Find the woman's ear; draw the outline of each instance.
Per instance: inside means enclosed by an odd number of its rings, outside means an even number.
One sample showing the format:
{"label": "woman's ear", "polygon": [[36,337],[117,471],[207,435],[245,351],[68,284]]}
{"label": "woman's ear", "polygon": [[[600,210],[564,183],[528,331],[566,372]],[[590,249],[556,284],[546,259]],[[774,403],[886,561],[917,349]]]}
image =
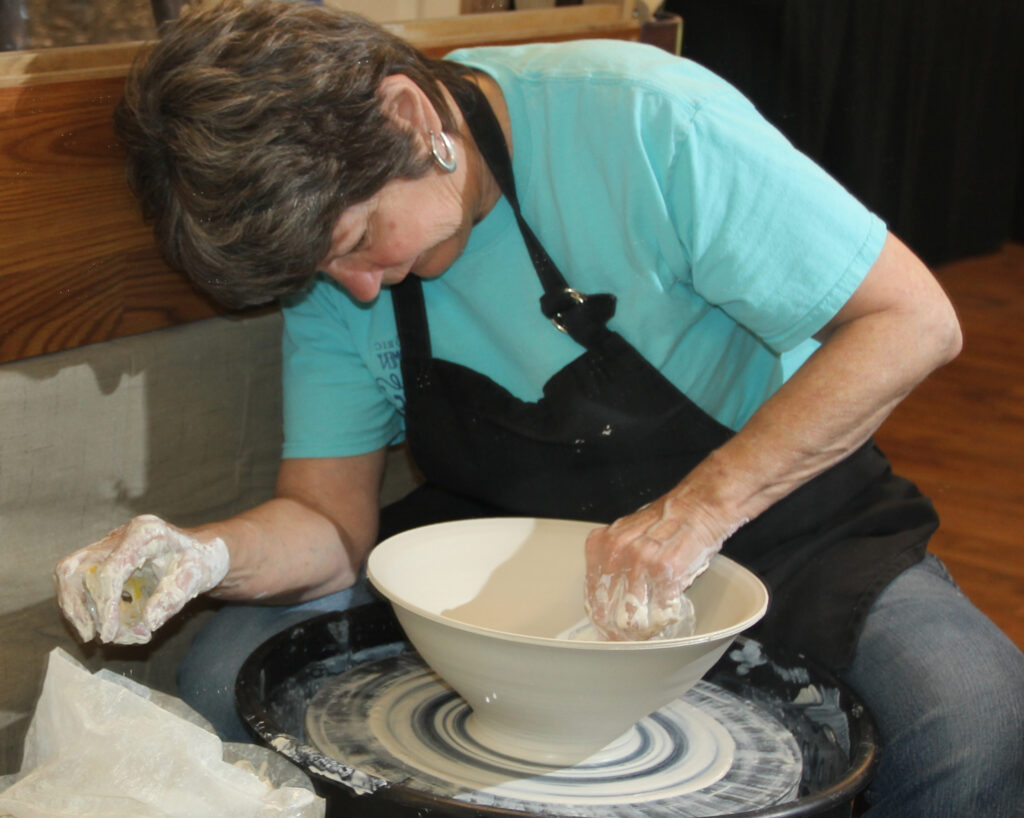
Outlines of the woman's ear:
{"label": "woman's ear", "polygon": [[395,74],[385,77],[380,83],[377,93],[381,100],[382,110],[392,121],[414,133],[440,129],[440,121],[429,100],[422,90],[414,81],[404,74]]}

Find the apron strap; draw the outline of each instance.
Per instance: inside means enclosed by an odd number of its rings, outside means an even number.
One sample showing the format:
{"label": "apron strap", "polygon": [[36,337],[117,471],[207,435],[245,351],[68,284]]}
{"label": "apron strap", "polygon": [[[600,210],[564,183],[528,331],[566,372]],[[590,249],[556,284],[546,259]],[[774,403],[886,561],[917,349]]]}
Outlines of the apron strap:
{"label": "apron strap", "polygon": [[587,295],[569,286],[564,277],[523,217],[518,199],[511,162],[506,141],[499,122],[485,96],[475,83],[467,83],[469,92],[453,94],[479,150],[502,192],[510,203],[531,260],[545,292],[540,301],[541,311],[560,331],[568,333],[576,342],[590,349],[606,331],[605,325],[614,313],[616,300],[614,295],[606,293]]}

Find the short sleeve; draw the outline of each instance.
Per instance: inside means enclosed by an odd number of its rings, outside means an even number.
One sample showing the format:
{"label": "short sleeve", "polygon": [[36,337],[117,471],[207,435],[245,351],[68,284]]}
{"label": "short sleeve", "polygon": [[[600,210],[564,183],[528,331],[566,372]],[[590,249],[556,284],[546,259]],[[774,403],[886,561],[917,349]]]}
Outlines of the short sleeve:
{"label": "short sleeve", "polygon": [[333,302],[332,284],[319,281],[311,291],[289,301],[284,307],[283,362],[284,443],[283,456],[287,458],[349,456],[376,450],[399,440],[403,430],[402,418],[387,398],[363,360],[342,313]]}
{"label": "short sleeve", "polygon": [[700,296],[721,309],[778,354],[789,350],[810,338],[833,317],[854,292],[881,251],[887,233],[884,224],[814,162],[797,150],[737,92],[721,92],[703,101],[674,150],[667,196],[690,261],[691,284]]}

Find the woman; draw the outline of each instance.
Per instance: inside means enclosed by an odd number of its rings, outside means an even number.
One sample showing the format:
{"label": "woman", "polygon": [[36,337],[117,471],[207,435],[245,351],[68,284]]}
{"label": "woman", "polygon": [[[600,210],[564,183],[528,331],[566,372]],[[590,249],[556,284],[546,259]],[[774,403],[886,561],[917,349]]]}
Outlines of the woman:
{"label": "woman", "polygon": [[[117,124],[128,149],[131,180],[170,263],[229,306],[285,299],[285,449],[275,499],[229,520],[186,531],[144,516],[58,565],[61,605],[84,639],[143,641],[197,593],[276,606],[228,606],[197,640],[182,675],[182,690],[229,738],[242,729],[231,707],[234,673],[255,643],[300,619],[359,601],[361,564],[380,535],[425,522],[499,512],[603,521],[587,541],[587,597],[594,622],[612,638],[647,638],[675,625],[678,596],[720,548],[761,573],[774,596],[759,635],[808,652],[842,675],[872,706],[887,744],[871,794],[877,815],[1010,814],[1021,802],[1021,746],[1007,726],[1020,712],[1024,657],[960,595],[925,547],[937,521],[928,501],[891,471],[869,437],[896,403],[928,373],[957,354],[961,336],[951,305],[925,267],[879,221],[787,143],[727,84],[691,63],[637,44],[594,42],[464,50],[435,63],[361,18],[292,3],[229,4],[194,11],[173,25],[129,81]],[[385,448],[405,436],[428,484],[377,518]],[[140,622],[123,624],[116,613],[123,581],[143,565],[163,581]],[[947,768],[950,735],[970,750],[954,776]],[[977,703],[1002,701],[995,718]],[[975,670],[950,680],[950,664]]]}

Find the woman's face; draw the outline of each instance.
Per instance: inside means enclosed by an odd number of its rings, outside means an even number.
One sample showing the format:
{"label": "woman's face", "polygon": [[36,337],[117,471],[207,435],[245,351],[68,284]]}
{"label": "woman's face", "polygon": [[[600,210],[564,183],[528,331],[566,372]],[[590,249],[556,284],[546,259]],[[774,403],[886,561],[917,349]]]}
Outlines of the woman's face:
{"label": "woman's face", "polygon": [[320,264],[320,270],[340,284],[356,299],[367,302],[376,298],[382,286],[396,285],[411,273],[424,278],[438,277],[458,258],[467,243],[472,220],[458,173],[450,174],[432,170],[423,178],[393,180],[368,200],[345,210],[335,225],[330,249]]}

